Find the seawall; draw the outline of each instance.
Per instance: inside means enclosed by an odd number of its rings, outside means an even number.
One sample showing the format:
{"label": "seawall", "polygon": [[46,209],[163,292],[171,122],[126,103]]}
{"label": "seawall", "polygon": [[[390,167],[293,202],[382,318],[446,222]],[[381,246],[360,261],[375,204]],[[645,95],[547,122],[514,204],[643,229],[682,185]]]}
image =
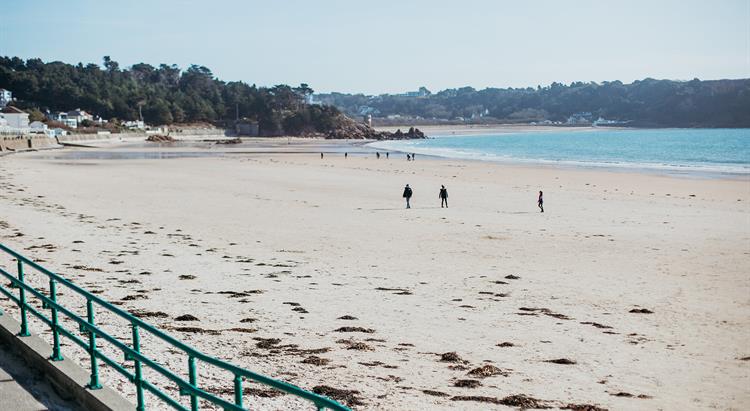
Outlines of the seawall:
{"label": "seawall", "polygon": [[57,141],[53,138],[43,135],[23,135],[19,136],[4,136],[0,137],[0,153],[7,153],[26,150],[34,150],[57,147],[58,145]]}
{"label": "seawall", "polygon": [[174,128],[167,131],[163,130],[158,130],[138,132],[111,133],[93,134],[70,134],[62,136],[52,137],[44,135],[27,134],[17,135],[6,135],[0,136],[0,155],[5,154],[22,151],[56,148],[61,148],[63,143],[90,143],[114,141],[125,141],[135,139],[144,139],[151,135],[158,134],[168,134],[173,137],[179,139],[182,137],[188,138],[202,136],[210,138],[223,138],[231,134],[230,130],[215,128]]}

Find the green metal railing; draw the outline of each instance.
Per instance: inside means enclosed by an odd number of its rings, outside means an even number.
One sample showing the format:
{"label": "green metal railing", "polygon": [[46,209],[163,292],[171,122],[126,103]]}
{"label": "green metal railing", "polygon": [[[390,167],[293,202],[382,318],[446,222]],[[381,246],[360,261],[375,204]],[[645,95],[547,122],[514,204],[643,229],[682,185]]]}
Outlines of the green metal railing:
{"label": "green metal railing", "polygon": [[[328,398],[302,389],[294,385],[258,374],[205,354],[185,344],[155,327],[81,288],[70,281],[48,270],[0,243],[0,249],[17,260],[17,275],[13,275],[0,267],[0,274],[11,282],[11,288],[18,288],[18,296],[0,283],[0,291],[19,306],[21,318],[20,336],[30,336],[27,317],[29,312],[51,327],[53,338],[52,362],[63,359],[60,347],[60,336],[66,337],[88,352],[90,359],[90,380],[87,386],[91,390],[101,388],[98,369],[99,360],[120,373],[136,386],[137,411],[146,410],[144,392],[148,391],[164,402],[178,410],[193,411],[198,410],[200,398],[226,410],[245,410],[243,403],[243,380],[253,381],[311,402],[320,410],[327,409],[342,411],[350,411],[348,408]],[[188,381],[143,354],[140,343],[142,330],[177,348],[186,354],[188,359]],[[233,374],[234,402],[227,401],[200,388],[198,383],[197,360]],[[95,304],[129,322],[132,330],[132,347],[105,332],[95,325]],[[178,386],[180,396],[190,396],[189,409],[142,377],[144,366],[157,372]],[[67,287],[86,300],[86,320],[57,302],[57,284]],[[134,374],[127,370],[116,361],[102,353],[96,346],[99,337],[123,352],[126,361],[133,361]],[[24,278],[24,265],[32,267],[49,278],[49,296],[28,284]],[[60,325],[57,314],[62,314],[78,324],[80,332],[88,335],[88,342]],[[42,301],[42,309],[50,309],[49,318],[35,308],[27,304],[27,292]]]}

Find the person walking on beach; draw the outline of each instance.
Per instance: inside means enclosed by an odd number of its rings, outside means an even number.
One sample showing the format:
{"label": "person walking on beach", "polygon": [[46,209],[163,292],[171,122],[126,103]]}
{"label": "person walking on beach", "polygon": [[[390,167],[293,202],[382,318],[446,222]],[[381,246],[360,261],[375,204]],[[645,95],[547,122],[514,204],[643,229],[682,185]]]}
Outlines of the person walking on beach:
{"label": "person walking on beach", "polygon": [[439,192],[439,197],[441,200],[441,208],[444,208],[442,207],[448,208],[448,201],[447,203],[448,194],[447,190],[444,185],[441,185],[441,188]]}
{"label": "person walking on beach", "polygon": [[345,158],[348,158],[348,152],[345,152]]}
{"label": "person walking on beach", "polygon": [[389,152],[386,152],[386,159],[389,159]]}
{"label": "person walking on beach", "polygon": [[380,159],[380,153],[378,152],[376,152],[376,158],[379,159]]}
{"label": "person walking on beach", "polygon": [[320,158],[323,159],[324,155],[321,151],[320,156]]}
{"label": "person walking on beach", "polygon": [[409,209],[410,207],[410,198],[412,197],[413,193],[412,189],[410,188],[409,184],[406,184],[406,185],[403,192],[403,196],[406,200],[406,208]]}
{"label": "person walking on beach", "polygon": [[407,153],[407,161],[411,161],[411,155]]}
{"label": "person walking on beach", "polygon": [[412,160],[415,160],[415,153],[413,153],[411,154]]}
{"label": "person walking on beach", "polygon": [[543,192],[541,191],[539,191],[538,202],[538,207],[539,207],[541,211],[539,212],[543,213],[544,212],[543,203]]}

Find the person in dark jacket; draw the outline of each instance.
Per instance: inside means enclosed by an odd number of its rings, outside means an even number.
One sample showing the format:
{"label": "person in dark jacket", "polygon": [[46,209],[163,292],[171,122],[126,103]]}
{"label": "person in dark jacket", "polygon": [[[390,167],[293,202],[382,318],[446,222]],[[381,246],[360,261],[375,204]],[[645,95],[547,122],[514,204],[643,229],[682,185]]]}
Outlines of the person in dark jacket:
{"label": "person in dark jacket", "polygon": [[406,185],[403,192],[403,196],[406,200],[406,208],[409,209],[410,207],[410,198],[412,197],[413,193],[412,189],[409,186],[409,184],[406,184]]}
{"label": "person in dark jacket", "polygon": [[543,192],[541,191],[539,191],[538,202],[538,207],[539,207],[541,211],[539,212],[543,213],[544,212],[543,203]]}
{"label": "person in dark jacket", "polygon": [[444,185],[441,185],[441,188],[439,192],[439,197],[441,200],[441,208],[444,208],[442,207],[448,208],[448,201],[447,203],[448,194],[447,190]]}

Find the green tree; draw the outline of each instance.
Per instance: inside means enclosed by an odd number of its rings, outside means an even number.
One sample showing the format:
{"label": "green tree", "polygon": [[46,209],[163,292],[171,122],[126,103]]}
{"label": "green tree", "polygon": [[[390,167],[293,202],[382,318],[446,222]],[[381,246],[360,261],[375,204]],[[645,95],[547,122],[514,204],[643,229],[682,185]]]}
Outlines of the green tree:
{"label": "green tree", "polygon": [[147,104],[143,110],[144,118],[147,123],[159,125],[167,125],[173,123],[173,116],[168,103],[164,100],[160,98],[157,98]]}
{"label": "green tree", "polygon": [[29,120],[30,122],[37,121],[45,121],[46,119],[45,115],[37,108],[35,108],[29,111],[28,112],[29,116]]}

